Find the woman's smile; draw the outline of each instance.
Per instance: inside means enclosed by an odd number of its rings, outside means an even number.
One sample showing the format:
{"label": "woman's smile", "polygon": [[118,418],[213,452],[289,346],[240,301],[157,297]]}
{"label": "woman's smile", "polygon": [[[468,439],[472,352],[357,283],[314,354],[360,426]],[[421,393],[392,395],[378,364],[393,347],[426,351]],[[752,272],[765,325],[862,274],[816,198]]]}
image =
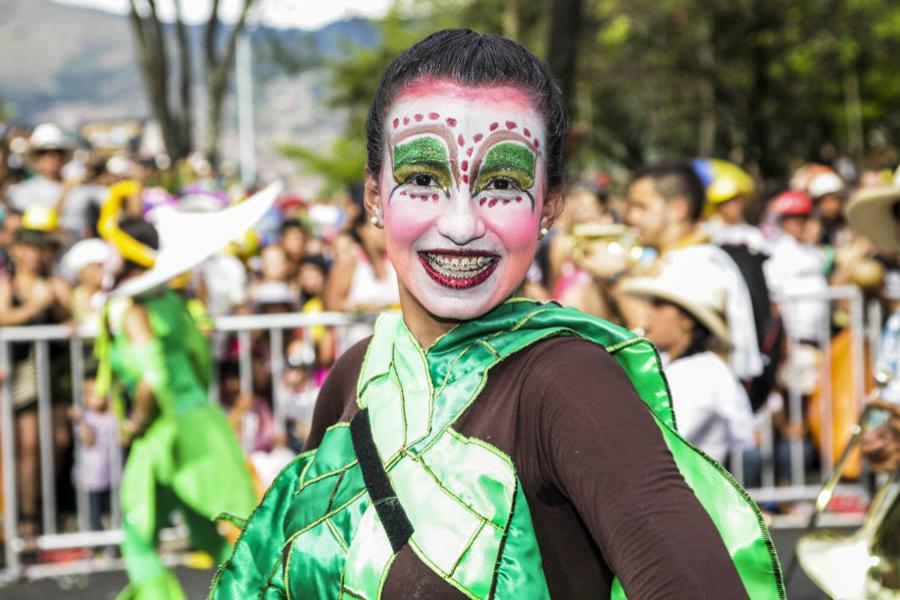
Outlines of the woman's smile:
{"label": "woman's smile", "polygon": [[428,275],[437,283],[450,289],[465,289],[474,287],[485,282],[497,268],[500,258],[497,254],[476,250],[446,249],[448,250],[430,250],[418,252],[420,262]]}

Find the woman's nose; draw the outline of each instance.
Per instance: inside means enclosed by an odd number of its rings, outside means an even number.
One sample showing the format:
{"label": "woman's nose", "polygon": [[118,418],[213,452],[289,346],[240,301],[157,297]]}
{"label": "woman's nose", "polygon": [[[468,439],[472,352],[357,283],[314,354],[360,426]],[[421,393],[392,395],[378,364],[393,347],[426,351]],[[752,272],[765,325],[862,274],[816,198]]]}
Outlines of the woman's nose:
{"label": "woman's nose", "polygon": [[438,229],[439,233],[459,246],[463,246],[482,237],[485,233],[485,226],[473,202],[469,191],[465,190],[451,197],[447,211],[442,215],[438,222]]}

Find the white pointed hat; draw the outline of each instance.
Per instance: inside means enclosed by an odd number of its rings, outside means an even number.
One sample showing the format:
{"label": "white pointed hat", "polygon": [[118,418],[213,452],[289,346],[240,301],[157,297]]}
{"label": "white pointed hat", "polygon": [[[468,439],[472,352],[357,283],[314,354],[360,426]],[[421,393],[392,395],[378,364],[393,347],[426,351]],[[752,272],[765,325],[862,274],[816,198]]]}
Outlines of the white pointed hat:
{"label": "white pointed hat", "polygon": [[152,267],[141,275],[127,280],[109,292],[109,297],[134,296],[159,286],[189,270],[196,267],[254,226],[273,205],[281,190],[281,184],[276,182],[271,184],[242,202],[214,213],[207,213],[172,211],[161,215],[155,225],[159,235],[159,247]]}

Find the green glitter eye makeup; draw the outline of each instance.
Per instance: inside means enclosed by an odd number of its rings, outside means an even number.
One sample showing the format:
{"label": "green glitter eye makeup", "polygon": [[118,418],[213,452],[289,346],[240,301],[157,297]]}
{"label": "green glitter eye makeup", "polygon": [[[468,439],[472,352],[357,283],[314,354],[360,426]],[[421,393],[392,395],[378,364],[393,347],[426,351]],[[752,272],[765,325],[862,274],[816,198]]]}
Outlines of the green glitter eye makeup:
{"label": "green glitter eye makeup", "polygon": [[423,136],[393,147],[393,177],[398,184],[406,183],[414,174],[426,174],[434,178],[442,188],[450,187],[450,165],[447,149],[439,139],[431,136]]}
{"label": "green glitter eye makeup", "polygon": [[486,154],[482,162],[475,184],[475,189],[481,190],[493,180],[497,178],[504,178],[513,181],[519,189],[524,190],[531,188],[534,182],[534,175],[536,158],[533,152],[524,145],[511,142],[502,142],[490,149]]}

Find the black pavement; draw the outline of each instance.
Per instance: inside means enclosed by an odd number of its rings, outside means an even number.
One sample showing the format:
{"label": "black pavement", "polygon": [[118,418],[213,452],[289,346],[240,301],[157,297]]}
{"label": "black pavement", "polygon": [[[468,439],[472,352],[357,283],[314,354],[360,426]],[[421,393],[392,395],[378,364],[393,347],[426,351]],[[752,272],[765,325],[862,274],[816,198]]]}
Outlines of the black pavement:
{"label": "black pavement", "polygon": [[[51,579],[28,583],[20,583],[10,587],[0,589],[0,596],[5,600],[113,600],[126,583],[126,576],[123,572],[93,574],[89,576],[69,577],[57,580]],[[176,572],[189,600],[202,600],[206,598],[213,571],[183,568],[178,568]],[[828,598],[808,580],[798,568],[792,579],[788,584],[788,597],[792,600],[824,600]],[[798,530],[786,529],[772,530],[780,557],[785,568],[790,560],[795,543],[801,532]]]}

